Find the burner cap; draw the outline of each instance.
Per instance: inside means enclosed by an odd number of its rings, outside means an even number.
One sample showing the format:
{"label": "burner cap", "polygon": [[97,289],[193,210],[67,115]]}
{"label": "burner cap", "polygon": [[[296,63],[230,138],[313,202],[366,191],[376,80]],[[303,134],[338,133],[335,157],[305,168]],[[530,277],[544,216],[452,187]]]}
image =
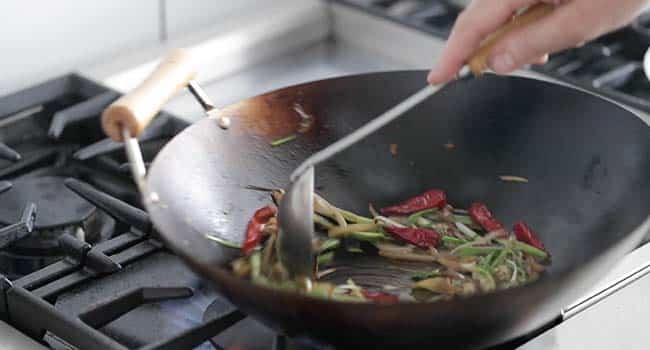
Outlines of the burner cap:
{"label": "burner cap", "polygon": [[46,229],[79,223],[87,219],[95,210],[94,206],[68,189],[64,183],[64,178],[49,176],[17,179],[13,184],[12,188],[0,194],[0,223],[7,225],[18,222],[27,203],[32,202],[36,204],[37,210],[35,229]]}

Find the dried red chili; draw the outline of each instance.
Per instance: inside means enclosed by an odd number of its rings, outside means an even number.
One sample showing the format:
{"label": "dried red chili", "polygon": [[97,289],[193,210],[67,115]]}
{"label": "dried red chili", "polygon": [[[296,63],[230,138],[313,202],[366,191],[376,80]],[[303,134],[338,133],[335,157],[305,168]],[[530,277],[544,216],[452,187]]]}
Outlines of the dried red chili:
{"label": "dried red chili", "polygon": [[395,238],[414,245],[421,248],[437,247],[441,241],[441,237],[439,233],[431,229],[404,227],[385,227],[385,230]]}
{"label": "dried red chili", "polygon": [[406,215],[420,211],[433,208],[443,209],[447,203],[446,195],[444,191],[435,189],[432,189],[420,195],[411,198],[397,205],[388,207],[381,209],[382,214],[387,215]]}
{"label": "dried red chili", "polygon": [[545,251],[545,247],[535,232],[523,221],[519,221],[513,225],[513,230],[517,239],[522,242],[530,245],[538,249]]}
{"label": "dried red chili", "polygon": [[377,291],[373,291],[362,289],[361,291],[363,296],[367,299],[374,302],[381,303],[396,303],[400,300],[397,295],[390,294]]}
{"label": "dried red chili", "polygon": [[468,211],[471,218],[485,230],[489,232],[498,230],[503,229],[503,225],[496,219],[493,216],[485,204],[479,202],[475,202],[469,207]]}
{"label": "dried red chili", "polygon": [[246,230],[245,240],[242,249],[243,253],[247,254],[260,244],[262,237],[262,233],[264,226],[277,212],[277,208],[271,204],[256,211],[251,219],[248,223]]}

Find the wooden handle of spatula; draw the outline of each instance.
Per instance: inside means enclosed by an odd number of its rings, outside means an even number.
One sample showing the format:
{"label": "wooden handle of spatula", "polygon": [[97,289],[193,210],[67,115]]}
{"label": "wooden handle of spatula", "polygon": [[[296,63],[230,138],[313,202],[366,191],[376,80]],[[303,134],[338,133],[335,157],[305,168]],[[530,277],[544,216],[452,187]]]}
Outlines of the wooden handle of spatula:
{"label": "wooden handle of spatula", "polygon": [[117,141],[122,141],[122,128],[128,128],[131,136],[136,137],[141,133],[159,112],[165,103],[187,85],[195,74],[189,53],[178,49],[172,51],[140,85],[130,92],[118,99],[105,109],[102,116],[102,125],[105,133],[111,138]]}
{"label": "wooden handle of spatula", "polygon": [[543,3],[532,6],[519,15],[515,17],[485,40],[482,45],[474,54],[467,64],[470,69],[475,75],[479,75],[483,72],[488,69],[488,59],[495,44],[506,35],[530,24],[546,16],[552,12],[554,8],[554,5]]}

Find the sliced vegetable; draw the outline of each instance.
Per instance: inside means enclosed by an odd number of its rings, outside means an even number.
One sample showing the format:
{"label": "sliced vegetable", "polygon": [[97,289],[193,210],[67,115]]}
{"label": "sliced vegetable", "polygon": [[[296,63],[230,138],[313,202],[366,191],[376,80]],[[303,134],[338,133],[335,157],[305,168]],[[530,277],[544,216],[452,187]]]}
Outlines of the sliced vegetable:
{"label": "sliced vegetable", "polygon": [[397,205],[388,207],[381,209],[381,213],[384,215],[406,215],[427,209],[436,208],[440,209],[444,208],[447,203],[445,191],[433,189],[415,197],[413,197]]}
{"label": "sliced vegetable", "polygon": [[254,252],[256,253],[251,254],[249,258],[250,269],[251,277],[254,281],[255,280],[259,277],[260,277],[261,267],[261,254],[258,252]]}
{"label": "sliced vegetable", "polygon": [[256,211],[247,226],[246,231],[245,239],[242,249],[243,254],[248,254],[260,244],[262,237],[262,233],[264,226],[277,212],[277,208],[271,204]]}
{"label": "sliced vegetable", "polygon": [[328,230],[328,236],[333,237],[342,237],[354,232],[369,231],[375,231],[379,228],[377,224],[373,223],[368,223],[366,224],[354,224],[348,225],[344,227],[334,227]]}
{"label": "sliced vegetable", "polygon": [[493,268],[497,266],[502,264],[506,257],[509,252],[508,248],[504,249],[499,252],[498,253],[492,261],[490,265],[491,268]]}
{"label": "sliced vegetable", "polygon": [[525,243],[534,247],[540,250],[545,250],[545,248],[541,241],[536,234],[524,221],[520,221],[514,224],[513,229],[515,235],[519,241]]}
{"label": "sliced vegetable", "polygon": [[467,243],[465,240],[450,236],[446,235],[442,235],[442,240],[445,245],[452,246],[456,246],[461,245]]}
{"label": "sliced vegetable", "polygon": [[368,224],[369,223],[373,223],[374,221],[373,219],[358,215],[354,213],[350,212],[346,210],[337,208],[341,215],[348,221],[354,223],[364,223]]}
{"label": "sliced vegetable", "polygon": [[381,232],[352,232],[345,237],[347,237],[359,240],[360,241],[365,241],[373,243],[374,242],[390,240],[392,239],[385,234]]}
{"label": "sliced vegetable", "polygon": [[331,251],[318,255],[317,260],[318,266],[330,263],[333,260],[334,256],[335,253],[332,251]]}
{"label": "sliced vegetable", "polygon": [[439,277],[442,276],[440,270],[438,269],[433,269],[435,270],[425,271],[421,271],[416,273],[411,277],[414,281],[418,281],[427,279],[435,277]]}
{"label": "sliced vegetable", "polygon": [[437,232],[431,229],[419,228],[386,227],[385,230],[397,239],[414,245],[421,248],[426,248],[437,247],[441,240],[441,235]]}
{"label": "sliced vegetable", "polygon": [[512,182],[527,183],[530,181],[526,178],[518,176],[507,175],[503,175],[498,177],[505,182]]}
{"label": "sliced vegetable", "polygon": [[416,223],[418,219],[419,218],[425,215],[434,213],[438,212],[438,209],[436,208],[432,208],[428,209],[422,210],[412,214],[408,217],[408,221],[412,223]]}
{"label": "sliced vegetable", "polygon": [[459,231],[465,235],[470,238],[474,238],[478,236],[478,233],[477,233],[463,223],[459,222],[454,223],[459,230]]}
{"label": "sliced vegetable", "polygon": [[[549,258],[551,256],[547,252],[525,243],[517,241],[509,242],[509,243],[513,250],[514,249],[530,255],[538,258],[545,259]],[[504,244],[509,244],[502,240],[498,240]]]}
{"label": "sliced vegetable", "polygon": [[483,292],[488,292],[493,291],[496,287],[496,283],[493,277],[489,272],[484,269],[477,267],[474,273],[473,272],[473,277],[479,282],[479,286]]}
{"label": "sliced vegetable", "polygon": [[459,292],[453,285],[450,278],[442,277],[435,277],[416,282],[413,286],[415,288],[425,289],[433,292],[442,294],[453,295]]}
{"label": "sliced vegetable", "polygon": [[321,244],[319,248],[319,252],[325,252],[331,250],[333,250],[339,247],[341,243],[339,239],[334,238],[330,238],[325,241]]}
{"label": "sliced vegetable", "polygon": [[467,246],[463,247],[459,247],[453,251],[453,254],[460,257],[472,256],[487,255],[493,252],[498,252],[504,249],[503,247],[489,246],[486,247],[482,246]]}
{"label": "sliced vegetable", "polygon": [[297,136],[296,134],[292,134],[285,137],[272,141],[270,144],[272,147],[277,147],[294,140],[298,137]]}
{"label": "sliced vegetable", "polygon": [[204,237],[210,240],[218,243],[224,246],[231,248],[238,249],[242,248],[242,245],[232,242],[223,239],[209,234],[205,234]]}
{"label": "sliced vegetable", "polygon": [[434,223],[430,220],[427,219],[423,217],[418,217],[416,220],[416,222],[414,222],[417,226],[427,228],[433,228]]}
{"label": "sliced vegetable", "polygon": [[328,229],[335,227],[337,227],[335,225],[326,218],[316,213],[314,213],[314,222],[319,225],[320,225],[325,228]]}

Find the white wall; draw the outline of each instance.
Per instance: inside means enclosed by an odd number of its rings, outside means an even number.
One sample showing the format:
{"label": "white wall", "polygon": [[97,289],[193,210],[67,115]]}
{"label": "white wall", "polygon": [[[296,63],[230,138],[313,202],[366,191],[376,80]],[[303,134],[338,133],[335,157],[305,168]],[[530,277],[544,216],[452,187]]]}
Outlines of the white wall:
{"label": "white wall", "polygon": [[190,32],[202,27],[218,25],[219,20],[232,14],[236,13],[240,13],[250,7],[259,6],[260,3],[277,0],[183,0],[166,0],[167,33],[170,39],[176,38],[184,33]]}
{"label": "white wall", "polygon": [[[82,67],[108,61],[119,53],[157,45],[162,37],[161,28],[166,28],[167,37],[173,39],[211,24],[235,12],[245,11],[247,6],[254,6],[255,2],[268,0],[118,0],[101,1],[75,0],[0,0],[0,96]],[[164,2],[166,11],[165,22],[161,24],[160,5]]]}
{"label": "white wall", "polygon": [[98,1],[72,0],[43,1],[35,0],[7,1],[0,1],[0,95],[68,71],[88,62],[100,59],[110,59],[110,55],[122,50],[158,41],[158,0],[140,0],[136,1],[124,0]]}

